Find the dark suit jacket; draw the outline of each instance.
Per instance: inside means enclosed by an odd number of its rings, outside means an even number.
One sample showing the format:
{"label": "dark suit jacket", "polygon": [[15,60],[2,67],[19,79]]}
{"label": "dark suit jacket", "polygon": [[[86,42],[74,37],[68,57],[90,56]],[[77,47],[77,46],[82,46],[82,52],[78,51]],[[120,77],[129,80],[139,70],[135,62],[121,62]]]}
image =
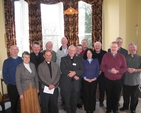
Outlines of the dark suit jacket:
{"label": "dark suit jacket", "polygon": [[35,66],[37,70],[38,65],[44,61],[43,53],[39,52],[38,56],[37,57],[33,51],[31,54],[30,52],[30,62],[32,62]]}
{"label": "dark suit jacket", "polygon": [[[61,62],[60,66],[62,74],[60,80],[59,85],[60,83],[59,87],[60,86],[62,92],[65,91],[69,90],[70,86],[73,85],[76,91],[79,91],[80,87],[80,85],[81,77],[84,71],[82,61],[81,59],[75,56],[74,55],[73,62],[72,64],[71,59],[69,55],[66,56],[61,58]],[[79,80],[75,80],[75,79],[68,76],[68,75],[70,71],[75,71],[76,73],[75,77],[76,76],[80,77],[79,78]]]}
{"label": "dark suit jacket", "polygon": [[42,85],[42,88],[44,88],[44,86],[50,86],[48,85],[53,84],[56,88],[58,86],[60,77],[60,71],[59,67],[55,62],[51,61],[52,76],[52,77],[51,79],[49,68],[46,62],[45,61],[43,62],[38,66],[38,70],[39,80]]}
{"label": "dark suit jacket", "polygon": [[[121,47],[118,51],[120,53],[124,55],[124,56],[128,55],[128,51],[125,49]],[[112,50],[108,49],[108,53],[109,52]]]}

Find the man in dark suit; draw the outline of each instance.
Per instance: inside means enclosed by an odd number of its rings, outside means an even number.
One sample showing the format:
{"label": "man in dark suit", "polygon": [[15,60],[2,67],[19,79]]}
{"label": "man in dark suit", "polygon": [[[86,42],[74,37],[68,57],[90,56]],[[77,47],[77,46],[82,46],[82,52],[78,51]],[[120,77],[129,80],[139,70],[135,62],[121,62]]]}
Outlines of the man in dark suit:
{"label": "man in dark suit", "polygon": [[[123,40],[121,37],[117,37],[116,40],[116,41],[118,45],[118,52],[119,52],[125,56],[129,53],[128,52],[126,49],[122,48]],[[108,53],[109,52],[112,50],[108,49]]]}
{"label": "man in dark suit", "polygon": [[67,113],[76,113],[78,97],[79,95],[78,96],[80,88],[81,75],[82,75],[84,71],[83,66],[81,59],[75,56],[76,51],[76,47],[72,45],[70,47],[69,45],[68,51],[68,55],[62,58],[61,57],[61,62],[60,66],[62,74],[60,80],[60,86],[62,93],[65,103],[65,105]]}
{"label": "man in dark suit", "polygon": [[35,66],[37,70],[39,64],[44,61],[43,55],[44,54],[40,52],[41,48],[40,45],[41,47],[40,42],[36,41],[34,41],[32,45],[32,49],[33,51],[34,52],[30,53],[30,62],[32,62]]}

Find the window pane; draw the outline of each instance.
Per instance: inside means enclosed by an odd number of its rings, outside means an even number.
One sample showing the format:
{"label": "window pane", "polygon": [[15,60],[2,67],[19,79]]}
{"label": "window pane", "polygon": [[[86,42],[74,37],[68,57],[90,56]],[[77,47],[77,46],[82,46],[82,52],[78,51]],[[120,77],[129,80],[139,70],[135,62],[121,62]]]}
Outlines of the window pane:
{"label": "window pane", "polygon": [[17,55],[21,56],[23,51],[29,51],[29,26],[28,22],[29,24],[28,18],[29,20],[28,15],[28,4],[23,0],[19,0],[21,1],[16,1],[14,2],[15,12],[15,19],[16,35],[17,45],[19,48],[19,54]]}
{"label": "window pane", "polygon": [[88,41],[88,47],[90,47],[91,49],[92,45],[92,10],[91,5],[86,3],[82,1],[79,1],[79,7],[78,5],[79,9],[79,16],[78,14],[79,18],[79,35],[78,33],[79,37],[79,41],[80,43],[82,39],[87,39]]}
{"label": "window pane", "polygon": [[45,49],[45,45],[47,41],[52,41],[53,43],[53,50],[57,51],[56,50],[61,46],[61,39],[64,35],[64,21],[63,17],[64,19],[63,14],[63,4],[61,1],[60,3],[54,4],[53,5],[41,4],[41,15],[42,27],[43,43],[43,49]]}

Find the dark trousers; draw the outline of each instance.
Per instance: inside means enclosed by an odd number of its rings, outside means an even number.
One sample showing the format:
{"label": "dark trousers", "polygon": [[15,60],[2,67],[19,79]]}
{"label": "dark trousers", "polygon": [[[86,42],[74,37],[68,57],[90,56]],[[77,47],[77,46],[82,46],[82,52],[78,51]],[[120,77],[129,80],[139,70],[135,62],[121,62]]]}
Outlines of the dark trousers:
{"label": "dark trousers", "polygon": [[105,77],[102,73],[101,75],[99,75],[97,80],[99,87],[99,102],[102,104],[104,100],[105,88]]}
{"label": "dark trousers", "polygon": [[119,99],[121,92],[122,84],[121,80],[110,80],[106,78],[105,79],[105,85],[106,89],[107,103],[106,102],[107,106],[107,111],[109,111],[113,110],[114,112],[117,111],[118,111],[118,105]]}
{"label": "dark trousers", "polygon": [[11,109],[12,113],[18,113],[17,107],[18,109],[19,96],[16,85],[9,84],[7,87],[8,91],[8,93],[11,103]]}
{"label": "dark trousers", "polygon": [[91,111],[91,112],[95,110],[96,102],[96,93],[97,81],[94,81],[90,83],[86,81],[83,79],[82,80],[82,87],[84,102],[84,107],[85,111]]}
{"label": "dark trousers", "polygon": [[78,100],[78,98],[79,92],[76,91],[73,85],[73,83],[70,87],[70,89],[69,87],[67,91],[63,91],[62,89],[62,92],[63,98],[65,102],[65,106],[67,113],[76,113],[77,106]]}
{"label": "dark trousers", "polygon": [[129,108],[129,102],[130,104],[130,109],[133,111],[135,111],[138,103],[138,93],[139,89],[138,91],[138,85],[134,86],[131,86],[123,85],[123,101],[124,99],[123,107],[127,109]]}
{"label": "dark trousers", "polygon": [[[48,94],[43,92],[43,90],[42,88],[40,92],[41,106],[41,113],[49,113],[49,109],[51,113],[59,113],[58,108],[58,88],[55,88],[54,93],[55,94]],[[47,107],[50,106],[50,108]]]}

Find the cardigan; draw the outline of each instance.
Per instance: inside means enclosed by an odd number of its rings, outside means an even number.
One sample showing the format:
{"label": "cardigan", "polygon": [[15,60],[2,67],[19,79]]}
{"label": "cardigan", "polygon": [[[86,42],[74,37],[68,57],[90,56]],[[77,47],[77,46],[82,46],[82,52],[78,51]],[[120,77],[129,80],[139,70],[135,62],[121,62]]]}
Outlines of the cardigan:
{"label": "cardigan", "polygon": [[100,70],[99,63],[97,59],[96,58],[92,59],[91,63],[89,63],[87,59],[85,60],[84,58],[82,62],[83,62],[84,70],[83,79],[85,77],[89,79],[97,78],[99,74]]}

